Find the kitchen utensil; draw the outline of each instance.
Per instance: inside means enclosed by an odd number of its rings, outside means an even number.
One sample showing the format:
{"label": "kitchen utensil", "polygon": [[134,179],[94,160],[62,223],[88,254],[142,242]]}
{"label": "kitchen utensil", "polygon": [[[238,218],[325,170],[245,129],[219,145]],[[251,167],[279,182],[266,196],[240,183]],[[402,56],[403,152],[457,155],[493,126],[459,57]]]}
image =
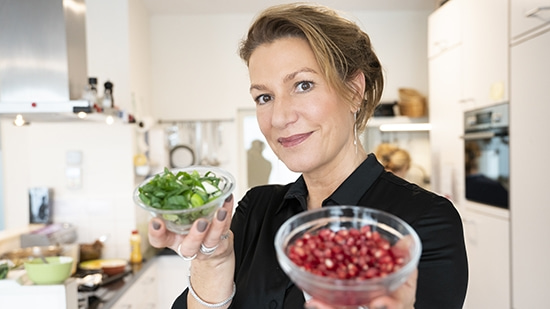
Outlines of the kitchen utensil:
{"label": "kitchen utensil", "polygon": [[31,258],[37,258],[41,256],[48,257],[61,255],[63,252],[63,248],[59,246],[35,246],[33,247],[21,248],[10,251],[3,254],[2,257],[3,258],[11,260],[16,266],[21,266],[23,263]]}
{"label": "kitchen utensil", "polygon": [[42,255],[40,255],[40,258],[44,264],[48,264],[48,262],[44,256]]}
{"label": "kitchen utensil", "polygon": [[36,259],[30,260],[24,263],[25,269],[29,278],[36,284],[42,285],[57,284],[63,283],[70,275],[73,262],[74,262],[72,258],[67,256],[60,256],[58,257],[46,257],[47,263],[45,263],[40,259]]}
{"label": "kitchen utensil", "polygon": [[102,250],[104,246],[104,243],[108,240],[109,236],[110,235],[101,235],[94,243],[88,244],[80,244],[80,262],[92,260],[100,259],[102,254]]}
{"label": "kitchen utensil", "polygon": [[126,260],[120,259],[98,259],[96,260],[92,260],[80,263],[79,268],[83,270],[97,271],[101,270],[105,274],[110,276],[118,274],[125,270],[128,263]]}

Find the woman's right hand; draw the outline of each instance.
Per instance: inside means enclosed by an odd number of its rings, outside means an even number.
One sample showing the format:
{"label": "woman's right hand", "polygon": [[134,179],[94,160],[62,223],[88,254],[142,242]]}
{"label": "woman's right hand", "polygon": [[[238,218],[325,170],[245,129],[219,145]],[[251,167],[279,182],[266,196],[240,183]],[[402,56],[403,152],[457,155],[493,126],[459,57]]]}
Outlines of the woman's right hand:
{"label": "woman's right hand", "polygon": [[[152,218],[149,223],[148,230],[149,241],[152,246],[158,248],[170,248],[181,256],[189,258],[196,254],[196,259],[203,260],[226,256],[233,252],[232,241],[224,241],[232,236],[230,231],[231,217],[233,210],[233,195],[230,195],[225,201],[222,207],[217,210],[210,223],[204,219],[199,219],[195,221],[187,235],[178,234],[167,230],[164,221],[159,218]],[[210,256],[201,252],[201,243],[204,247],[211,248],[217,248]]]}
{"label": "woman's right hand", "polygon": [[[233,195],[230,195],[225,201],[222,207],[217,210],[210,222],[201,218],[195,221],[187,235],[180,235],[167,230],[163,220],[156,218],[151,219],[149,225],[149,240],[152,246],[159,248],[169,247],[183,258],[191,262],[189,278],[190,287],[192,286],[194,293],[189,293],[187,299],[189,308],[203,308],[197,299],[213,304],[226,300],[234,291],[234,280],[235,258],[233,248],[233,235],[230,229],[233,210]],[[231,304],[230,300],[223,308],[227,308]]]}

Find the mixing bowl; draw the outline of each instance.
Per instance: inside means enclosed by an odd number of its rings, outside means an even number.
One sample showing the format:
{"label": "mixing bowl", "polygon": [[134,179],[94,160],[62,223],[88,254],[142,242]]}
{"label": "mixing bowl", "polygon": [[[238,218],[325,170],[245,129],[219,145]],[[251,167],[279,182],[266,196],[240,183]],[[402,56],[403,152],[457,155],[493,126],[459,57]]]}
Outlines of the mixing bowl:
{"label": "mixing bowl", "polygon": [[42,285],[59,284],[64,282],[70,275],[73,262],[74,262],[72,257],[64,256],[54,257],[46,257],[47,264],[42,261],[42,259],[38,258],[33,259],[24,263],[24,267],[29,278],[36,284]]}
{"label": "mixing bowl", "polygon": [[[216,209],[222,206],[226,198],[232,193],[235,188],[235,179],[230,173],[222,169],[211,166],[191,166],[183,168],[179,168],[168,170],[150,177],[145,180],[135,189],[133,198],[135,203],[156,217],[163,219],[168,230],[181,234],[187,234],[195,220],[202,218],[206,219],[210,221]],[[216,190],[212,185],[203,182],[204,188],[190,191],[190,187],[196,188],[199,183],[193,177],[213,177],[218,181],[217,186],[220,190]],[[168,201],[168,197],[181,201],[185,199],[185,208],[173,205],[162,204],[160,205],[153,205],[158,196],[163,201]],[[146,186],[155,180],[160,186],[148,187]],[[201,203],[194,202],[202,195]],[[208,198],[204,199],[205,192]]]}
{"label": "mixing bowl", "polygon": [[[355,308],[359,306],[368,304],[373,298],[387,294],[395,290],[404,283],[417,266],[421,252],[421,243],[417,234],[406,222],[391,214],[370,208],[357,206],[330,206],[298,214],[289,219],[280,227],[275,238],[275,247],[278,260],[283,270],[296,285],[308,294],[325,303],[343,308]],[[295,254],[288,249],[295,245],[297,241],[303,241],[306,234],[315,235],[319,233],[336,232],[346,230],[343,235],[352,230],[369,230],[376,233],[389,242],[391,252],[398,252],[401,263],[399,268],[380,277],[376,276],[371,278],[359,277],[348,278],[344,275],[340,277],[329,277],[319,271],[295,264],[289,255]],[[305,256],[304,259],[311,259],[311,256]],[[343,237],[344,241],[350,237]]]}

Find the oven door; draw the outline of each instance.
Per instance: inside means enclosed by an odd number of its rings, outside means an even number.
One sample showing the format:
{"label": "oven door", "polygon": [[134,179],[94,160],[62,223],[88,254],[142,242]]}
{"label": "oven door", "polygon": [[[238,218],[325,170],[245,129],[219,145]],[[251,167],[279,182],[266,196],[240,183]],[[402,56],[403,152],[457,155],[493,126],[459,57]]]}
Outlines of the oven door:
{"label": "oven door", "polygon": [[465,145],[465,191],[466,199],[475,202],[507,209],[509,208],[509,137],[507,128],[502,128],[498,130],[490,130],[473,132],[469,132],[464,135]]}

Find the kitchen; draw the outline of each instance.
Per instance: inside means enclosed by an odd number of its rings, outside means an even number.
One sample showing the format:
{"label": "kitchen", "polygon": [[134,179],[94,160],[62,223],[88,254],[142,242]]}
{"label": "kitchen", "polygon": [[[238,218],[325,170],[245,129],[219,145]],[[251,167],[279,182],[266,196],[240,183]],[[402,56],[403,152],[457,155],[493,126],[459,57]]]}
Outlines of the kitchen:
{"label": "kitchen", "polygon": [[[164,121],[208,121],[214,119],[224,120],[223,136],[239,136],[239,112],[253,107],[247,91],[248,83],[246,69],[236,54],[237,44],[254,13],[178,15],[161,14],[150,17],[146,4],[139,1],[91,1],[86,2],[86,21],[89,76],[97,76],[101,84],[108,79],[114,82],[116,103],[123,109],[132,111],[138,119],[147,116]],[[139,148],[140,141],[133,126],[117,124],[110,129],[98,123],[50,123],[32,125],[17,131],[4,120],[2,128],[3,139],[4,225],[6,230],[19,229],[28,222],[28,213],[22,208],[7,205],[28,205],[27,194],[28,187],[54,184],[57,207],[65,217],[55,218],[76,223],[82,242],[89,242],[118,222],[105,253],[107,257],[127,256],[129,232],[135,227],[144,234],[146,215],[138,211],[129,198],[136,181],[131,159]],[[429,0],[430,7],[414,11],[360,11],[354,12],[371,36],[386,68],[388,79],[383,100],[396,100],[398,88],[404,85],[430,95],[430,105],[434,101],[428,75],[428,18],[436,4]],[[536,141],[544,141],[545,121],[541,119],[538,132],[526,132],[516,123],[542,117],[545,113],[529,113],[514,106],[513,77],[508,78],[509,57],[505,56],[503,65],[497,66],[498,78],[489,77],[490,83],[504,81],[504,98],[511,101],[512,119],[517,121],[511,132],[530,139],[515,138],[516,142],[526,143],[521,147],[511,149],[512,181],[523,172],[513,164],[523,158],[543,162],[548,150],[537,146]],[[433,173],[433,188],[451,197],[459,209],[467,203],[462,196],[461,180],[462,162],[452,154],[463,150],[444,143],[438,147],[449,147],[450,156],[441,157],[444,162]],[[516,283],[493,279],[508,285],[505,289],[483,294],[486,301],[505,298],[515,303],[502,306],[516,308],[541,306],[542,292],[531,288],[532,295],[525,297],[527,282],[533,270],[526,270],[508,277],[522,279]],[[511,212],[518,203],[526,209],[534,207],[540,221],[549,210],[539,207],[549,200],[541,195],[542,176],[537,182],[531,175],[525,175],[515,182],[511,195]],[[66,151],[82,150],[82,190],[66,189]],[[239,142],[225,143],[228,160],[221,165],[242,179],[246,177],[236,159],[240,157]],[[499,37],[508,37],[508,1],[496,1],[494,8],[502,8],[497,16],[505,16],[505,24],[498,24]],[[506,41],[495,46],[507,55],[528,45],[520,41],[511,48]],[[474,108],[472,101],[454,105],[456,117],[461,119],[463,110]],[[534,98],[520,104],[541,111],[543,100]],[[155,154],[156,145],[148,145],[158,165],[166,164],[164,153]],[[11,155],[7,150],[24,140],[28,141],[25,150]],[[547,276],[541,276],[532,286],[547,287]],[[528,265],[538,266],[538,271],[549,272],[538,259]],[[105,175],[117,180],[117,187],[105,184]],[[104,219],[113,208],[117,209],[118,217]],[[460,127],[449,133],[453,136],[462,134]],[[246,186],[240,183],[237,190],[241,196]],[[212,95],[212,85],[224,96]],[[482,13],[476,21],[487,25]],[[525,253],[530,243],[520,243]],[[430,122],[437,122],[430,109]],[[161,134],[158,130],[151,130],[150,135]],[[525,214],[519,213],[523,221],[528,219]],[[42,130],[29,131],[33,125]],[[544,230],[537,230],[538,235],[544,235]],[[536,166],[544,172],[549,168]],[[220,38],[215,40],[203,40],[212,37]],[[48,136],[56,136],[53,143]],[[531,76],[525,71],[523,78]],[[214,75],[218,83],[212,83]],[[522,235],[510,234],[525,239]]]}

